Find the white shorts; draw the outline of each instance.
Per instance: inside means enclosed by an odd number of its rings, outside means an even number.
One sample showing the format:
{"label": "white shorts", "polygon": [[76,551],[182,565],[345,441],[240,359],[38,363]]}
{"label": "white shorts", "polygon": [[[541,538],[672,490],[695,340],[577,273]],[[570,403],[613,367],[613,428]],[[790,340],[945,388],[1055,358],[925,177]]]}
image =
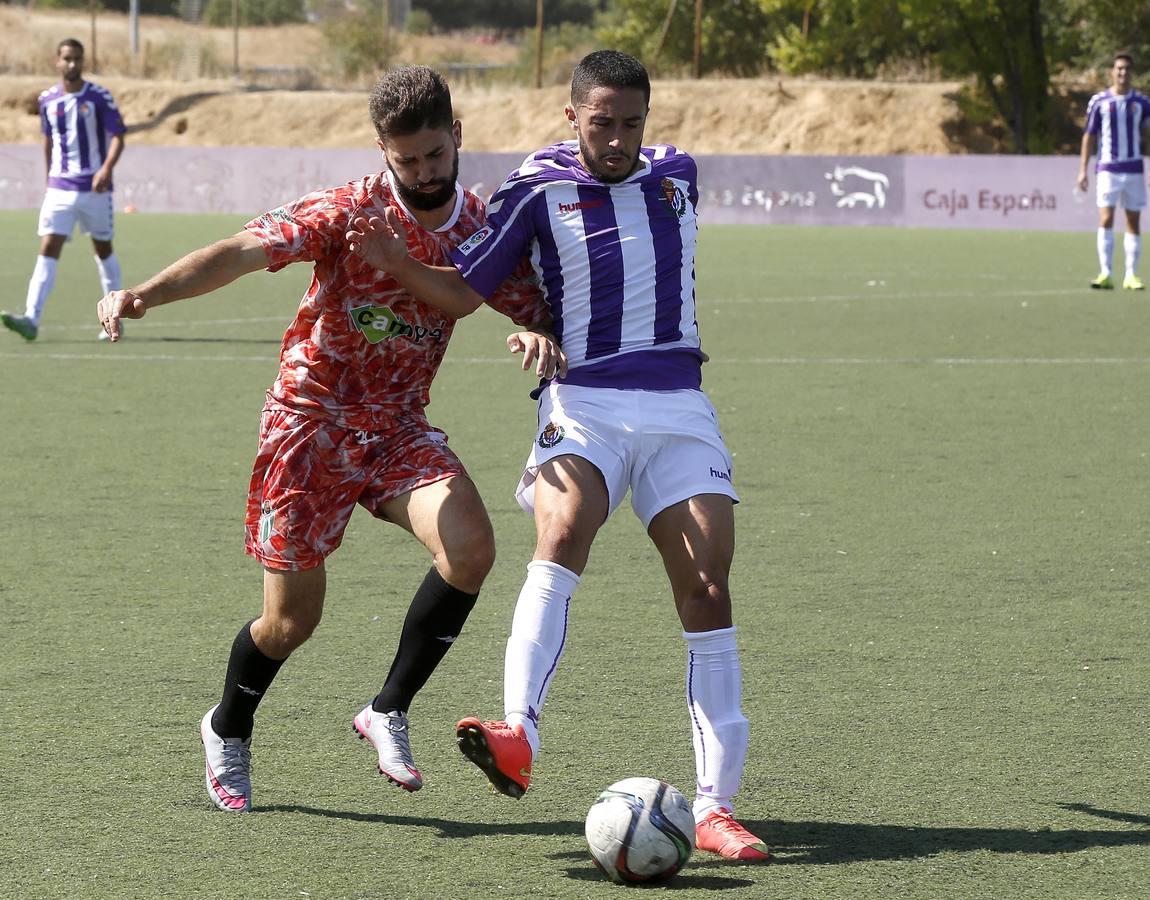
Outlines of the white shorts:
{"label": "white shorts", "polygon": [[539,421],[535,442],[515,495],[519,503],[528,513],[534,512],[534,484],[540,464],[563,455],[576,455],[593,463],[602,472],[609,494],[609,514],[618,507],[630,487],[633,509],[646,528],[659,512],[681,501],[703,494],[721,494],[739,502],[732,481],[732,458],[720,434],[715,408],[703,392],[690,390],[666,391],[621,390],[551,384],[540,398]]}
{"label": "white shorts", "polygon": [[1118,173],[1102,171],[1097,173],[1096,195],[1098,208],[1111,208],[1121,206],[1128,211],[1141,211],[1147,204],[1147,190],[1146,175],[1142,173]]}
{"label": "white shorts", "polygon": [[48,187],[40,212],[38,236],[63,235],[69,241],[78,221],[82,231],[96,240],[109,241],[113,238],[113,192],[71,191]]}

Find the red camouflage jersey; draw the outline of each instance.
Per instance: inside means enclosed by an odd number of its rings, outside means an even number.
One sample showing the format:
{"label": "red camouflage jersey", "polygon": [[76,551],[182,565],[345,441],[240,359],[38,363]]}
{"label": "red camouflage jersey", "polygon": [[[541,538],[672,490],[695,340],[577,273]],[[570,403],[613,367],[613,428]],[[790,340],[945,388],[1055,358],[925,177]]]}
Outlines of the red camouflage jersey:
{"label": "red camouflage jersey", "polygon": [[[450,252],[463,240],[483,226],[486,217],[482,200],[458,186],[454,210],[442,227],[434,232],[424,229],[402,203],[386,173],[378,173],[336,188],[314,192],[252,220],[244,228],[260,240],[268,257],[270,273],[298,260],[315,263],[312,282],[283,340],[278,377],[268,393],[269,400],[310,415],[319,415],[349,430],[383,430],[402,412],[427,406],[430,386],[444,356],[456,320],[412,296],[393,278],[352,254],[344,237],[353,218],[362,215],[382,216],[388,206],[396,207],[407,231],[407,249],[411,256],[433,266],[451,266]],[[527,261],[514,274],[487,303],[523,327],[548,319],[547,309]]]}

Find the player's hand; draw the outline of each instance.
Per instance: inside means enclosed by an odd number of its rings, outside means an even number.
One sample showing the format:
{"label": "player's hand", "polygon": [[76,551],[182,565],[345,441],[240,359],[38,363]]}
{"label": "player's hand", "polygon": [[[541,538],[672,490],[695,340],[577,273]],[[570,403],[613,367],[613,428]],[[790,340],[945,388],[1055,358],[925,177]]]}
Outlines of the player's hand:
{"label": "player's hand", "polygon": [[121,335],[120,320],[125,318],[138,319],[143,317],[146,311],[146,306],[139,296],[129,290],[121,290],[108,293],[97,303],[97,316],[111,342],[117,342]]}
{"label": "player's hand", "polygon": [[506,342],[511,353],[523,353],[522,370],[527,371],[534,361],[536,374],[542,378],[550,379],[558,375],[564,377],[567,373],[567,359],[558,343],[552,335],[538,331],[528,330],[509,335]]}
{"label": "player's hand", "polygon": [[101,193],[108,191],[111,183],[111,172],[101,168],[94,174],[92,182],[92,192]]}
{"label": "player's hand", "polygon": [[1077,180],[1076,184],[1079,190],[1083,192],[1087,190],[1089,181],[1087,174],[1080,174]]}
{"label": "player's hand", "polygon": [[393,271],[410,258],[407,251],[407,233],[394,207],[387,207],[382,219],[376,216],[359,216],[352,221],[345,236],[351,251],[369,264],[383,271]]}

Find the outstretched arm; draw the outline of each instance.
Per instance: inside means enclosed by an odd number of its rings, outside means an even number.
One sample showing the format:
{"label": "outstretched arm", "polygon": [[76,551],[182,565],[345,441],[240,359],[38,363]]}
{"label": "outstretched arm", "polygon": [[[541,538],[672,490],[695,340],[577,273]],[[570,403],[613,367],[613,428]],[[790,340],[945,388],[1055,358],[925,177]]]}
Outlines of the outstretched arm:
{"label": "outstretched arm", "polygon": [[245,274],[267,267],[268,259],[260,240],[246,230],[190,253],[137,287],[111,292],[103,297],[97,304],[98,318],[112,341],[118,341],[120,334],[119,320],[126,318],[140,319],[152,307],[208,293],[230,283]]}
{"label": "outstretched arm", "polygon": [[472,289],[454,267],[435,267],[413,258],[407,253],[407,235],[395,209],[388,206],[383,220],[377,217],[359,217],[352,221],[346,236],[350,249],[367,263],[391,275],[412,295],[457,319],[474,312],[486,299]]}

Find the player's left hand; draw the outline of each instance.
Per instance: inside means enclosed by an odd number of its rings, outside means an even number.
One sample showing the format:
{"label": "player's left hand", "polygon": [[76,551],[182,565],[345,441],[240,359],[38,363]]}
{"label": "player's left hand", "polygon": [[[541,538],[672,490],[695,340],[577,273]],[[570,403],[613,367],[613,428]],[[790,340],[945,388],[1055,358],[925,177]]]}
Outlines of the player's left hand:
{"label": "player's left hand", "polygon": [[513,353],[523,353],[522,370],[527,371],[533,362],[537,363],[534,370],[539,377],[549,379],[558,375],[564,377],[567,373],[567,359],[558,343],[552,335],[540,331],[526,330],[509,335],[506,342],[509,350]]}

